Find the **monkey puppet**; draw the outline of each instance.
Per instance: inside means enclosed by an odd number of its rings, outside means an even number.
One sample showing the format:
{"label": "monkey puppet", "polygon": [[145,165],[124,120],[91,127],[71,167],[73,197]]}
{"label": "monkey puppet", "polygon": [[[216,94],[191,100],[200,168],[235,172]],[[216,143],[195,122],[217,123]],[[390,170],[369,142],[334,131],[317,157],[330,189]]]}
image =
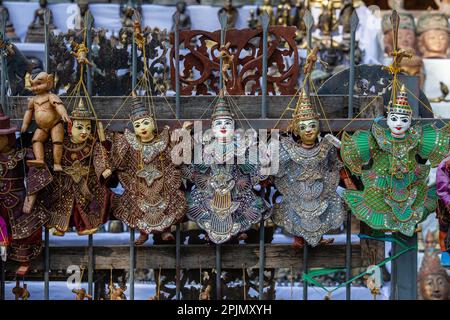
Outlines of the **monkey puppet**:
{"label": "monkey puppet", "polygon": [[37,127],[32,138],[33,146],[33,151],[36,159],[27,161],[28,166],[44,166],[44,144],[51,136],[53,147],[53,153],[54,171],[62,171],[61,161],[63,151],[64,129],[63,122],[72,123],[60,98],[51,92],[54,82],[53,76],[45,72],[40,72],[30,78],[31,89],[35,96],[30,99],[28,103],[28,109],[25,113],[21,130],[22,133],[26,131],[30,125],[34,114],[34,116]]}

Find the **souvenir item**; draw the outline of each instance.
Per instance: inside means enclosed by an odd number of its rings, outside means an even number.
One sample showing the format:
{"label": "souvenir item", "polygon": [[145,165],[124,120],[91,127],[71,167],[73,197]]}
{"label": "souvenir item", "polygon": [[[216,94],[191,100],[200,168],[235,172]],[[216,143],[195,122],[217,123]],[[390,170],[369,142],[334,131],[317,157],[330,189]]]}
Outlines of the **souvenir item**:
{"label": "souvenir item", "polygon": [[323,235],[330,230],[338,228],[343,222],[345,213],[341,199],[336,191],[340,178],[340,170],[343,166],[337,156],[337,149],[327,136],[319,141],[318,138],[320,133],[319,116],[315,111],[308,96],[304,93],[299,99],[289,130],[294,135],[280,138],[279,171],[274,177],[274,185],[282,195],[282,202],[275,204],[272,220],[287,232],[297,237],[301,237],[312,246],[316,246],[321,240]]}
{"label": "souvenir item", "polygon": [[51,31],[56,28],[53,23],[53,15],[50,9],[46,8],[48,3],[47,0],[39,0],[40,7],[35,11],[33,20],[31,24],[29,25],[25,40],[25,42],[40,43],[45,43],[45,18],[44,20],[45,12],[48,10],[50,16],[49,25],[49,30]]}
{"label": "souvenir item", "polygon": [[183,193],[180,189],[181,185],[181,171],[176,168],[171,159],[171,147],[169,133],[169,128],[165,127],[160,134],[157,134],[154,119],[147,109],[137,97],[132,97],[132,101],[130,118],[133,124],[134,133],[126,128],[124,134],[116,134],[114,138],[111,159],[113,171],[117,172],[119,180],[125,190],[122,195],[116,195],[114,201],[114,213],[117,218],[123,221],[131,227],[140,230],[142,236],[136,241],[137,245],[143,244],[148,238],[148,234],[155,232],[163,232],[163,239],[168,240],[171,236],[169,228],[183,218],[186,210],[186,200]]}
{"label": "souvenir item", "polygon": [[419,35],[419,50],[421,51],[423,58],[438,58],[445,59],[448,57],[449,37],[449,25],[447,17],[441,13],[424,13],[418,20],[417,31]]}
{"label": "souvenir item", "polygon": [[439,222],[439,244],[442,252],[441,255],[441,264],[446,267],[450,267],[450,195],[450,157],[446,157],[439,165],[437,169],[436,180],[436,185],[437,193],[440,199],[438,205],[437,215]]}
{"label": "souvenir item", "polygon": [[8,39],[13,42],[20,42],[20,38],[16,35],[14,27],[10,20],[9,11],[3,4],[3,0],[0,0],[0,16],[3,16],[4,11],[5,13],[6,22],[5,25],[5,32]]}
{"label": "souvenir item", "polygon": [[226,13],[227,17],[227,29],[230,28],[234,28],[239,14],[237,9],[232,5],[232,0],[225,0],[225,3],[223,7],[218,11],[218,15],[219,17],[224,13]]}
{"label": "souvenir item", "polygon": [[[79,235],[93,234],[107,220],[109,212],[109,201],[110,193],[104,182],[111,174],[108,161],[107,152],[100,142],[92,136],[94,121],[93,115],[85,106],[81,98],[71,114],[72,124],[69,128],[69,135],[63,139],[62,166],[62,171],[53,173],[52,181],[41,193],[27,196],[31,207],[37,200],[37,205],[47,212],[50,217],[47,227],[51,230],[54,235],[63,236],[71,226],[75,227]],[[45,157],[47,163],[51,164],[53,156],[51,147],[47,147]],[[38,168],[35,170],[46,170]]]}
{"label": "souvenir item", "polygon": [[[32,153],[24,150],[16,149],[16,139],[15,135],[16,127],[10,125],[10,118],[4,114],[0,106],[0,247],[3,247],[3,260],[5,257],[5,251],[4,247],[9,246],[9,257],[13,260],[20,262],[22,264],[16,272],[20,275],[24,275],[28,270],[31,260],[40,254],[42,247],[42,227],[48,218],[44,212],[34,210],[26,214],[22,209],[26,195],[24,180],[25,169],[24,166],[25,159],[32,159]],[[44,175],[37,177],[30,174],[27,180],[28,188],[32,188],[37,183],[47,184],[49,176]]]}
{"label": "souvenir item", "polygon": [[431,167],[437,166],[449,150],[449,139],[447,127],[439,130],[432,123],[423,126],[419,124],[411,125],[412,117],[412,111],[407,99],[406,88],[402,86],[401,91],[388,110],[387,119],[388,129],[374,122],[370,131],[358,131],[352,136],[344,133],[342,140],[341,155],[344,162],[353,174],[360,176],[364,187],[363,191],[348,190],[344,191],[344,199],[354,215],[372,228],[387,231],[398,231],[408,236],[412,236],[418,223],[425,219],[429,213],[435,211],[437,198],[435,188],[427,188],[427,182],[430,166],[417,161],[419,158],[430,161]]}
{"label": "souvenir item", "polygon": [[[212,242],[219,244],[225,242],[240,233],[247,231],[254,224],[260,222],[262,217],[267,218],[269,214],[265,200],[255,194],[253,187],[266,177],[259,175],[259,166],[257,157],[249,159],[250,155],[247,148],[236,148],[234,136],[234,120],[222,90],[212,116],[212,126],[213,138],[211,142],[205,146],[203,161],[201,164],[193,164],[183,167],[185,178],[195,186],[187,195],[189,208],[187,214],[189,219],[196,222],[200,228],[206,231],[209,238]],[[245,157],[243,164],[238,164],[236,156]]]}
{"label": "souvenir item", "polygon": [[[191,28],[191,20],[189,15],[186,11],[186,2],[182,1],[178,1],[177,6],[176,5],[177,11],[175,12],[179,14],[179,23],[178,27],[180,31],[183,30],[190,30]],[[175,22],[176,24],[175,17],[175,13],[172,17],[172,32],[176,31],[175,30]]]}
{"label": "souvenir item", "polygon": [[[88,12],[89,8],[89,1],[87,0],[79,0],[77,1],[78,9],[79,11],[75,17],[75,20],[74,29],[78,31],[83,30],[85,27],[85,21],[86,13]],[[94,26],[94,22],[92,22],[92,26]]]}
{"label": "souvenir item", "polygon": [[276,24],[279,25],[286,26],[290,25],[291,10],[292,8],[289,0],[280,0],[280,2],[277,7],[276,14]]}
{"label": "souvenir item", "polygon": [[274,25],[276,24],[276,20],[274,12],[274,9],[271,3],[271,0],[264,0],[262,6],[257,8],[257,13],[259,17],[265,10],[269,16],[269,25]]}
{"label": "souvenir item", "polygon": [[62,171],[61,163],[63,150],[64,129],[63,122],[71,122],[66,110],[60,98],[51,92],[53,85],[53,76],[44,72],[40,72],[31,77],[30,81],[32,90],[35,96],[30,99],[28,103],[28,109],[25,113],[21,130],[21,132],[25,132],[31,123],[33,115],[37,126],[32,139],[33,145],[33,152],[36,159],[27,161],[28,166],[44,166],[44,143],[51,137],[53,148],[53,167],[54,171]]}
{"label": "souvenir item", "polygon": [[[442,267],[439,261],[439,258],[432,248],[428,247],[425,251],[421,266],[418,275],[418,298],[421,300],[450,300],[450,277],[447,273],[446,269]],[[433,241],[430,246],[434,246],[435,242]]]}

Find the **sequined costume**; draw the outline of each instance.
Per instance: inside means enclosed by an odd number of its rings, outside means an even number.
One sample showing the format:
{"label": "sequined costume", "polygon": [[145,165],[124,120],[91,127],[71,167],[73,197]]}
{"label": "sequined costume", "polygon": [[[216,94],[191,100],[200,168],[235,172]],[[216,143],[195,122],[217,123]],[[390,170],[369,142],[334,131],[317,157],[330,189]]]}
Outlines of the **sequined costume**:
{"label": "sequined costume", "polygon": [[158,137],[147,143],[141,142],[135,134],[126,128],[124,134],[117,133],[114,137],[111,158],[113,171],[117,172],[120,182],[125,190],[123,194],[114,196],[114,215],[132,227],[148,234],[163,231],[183,218],[186,208],[186,200],[183,193],[180,189],[181,185],[181,171],[172,163],[170,151],[169,131],[166,127]]}
{"label": "sequined costume", "polygon": [[[8,240],[10,247],[9,257],[13,260],[27,263],[39,255],[42,249],[42,227],[48,219],[47,215],[44,211],[37,209],[32,211],[30,214],[24,213],[22,209],[27,192],[26,193],[24,182],[24,160],[34,158],[31,151],[25,152],[18,150],[14,150],[9,153],[0,153],[0,212],[7,223],[9,231],[9,238]],[[33,170],[30,170],[27,179],[27,187],[32,188],[37,186],[44,187],[49,181],[50,175],[45,173],[39,176],[33,174]]]}
{"label": "sequined costume", "polygon": [[[51,216],[46,228],[54,228],[57,232],[64,233],[68,231],[70,227],[75,227],[79,234],[92,233],[107,221],[109,213],[109,205],[110,191],[102,182],[101,175],[109,166],[105,148],[99,143],[90,138],[84,143],[78,144],[72,143],[69,137],[65,137],[63,144],[62,172],[53,172],[51,183],[38,195],[37,204]],[[52,146],[46,145],[46,162],[49,167],[52,163]]]}
{"label": "sequined costume", "polygon": [[274,179],[274,184],[283,196],[281,203],[275,204],[273,218],[274,222],[290,234],[304,238],[310,245],[316,246],[325,233],[340,226],[343,222],[345,215],[341,198],[336,192],[339,181],[339,171],[343,166],[337,156],[337,149],[325,138],[310,149],[304,148],[290,137],[280,137],[280,157],[279,170]]}
{"label": "sequined costume", "polygon": [[436,209],[437,198],[435,188],[428,188],[426,182],[431,166],[418,162],[417,157],[430,161],[432,167],[436,167],[448,152],[449,148],[448,132],[446,128],[440,130],[431,124],[423,125],[417,124],[408,129],[405,138],[394,138],[389,130],[374,122],[370,131],[358,131],[352,136],[344,133],[342,141],[341,156],[344,162],[353,174],[360,176],[364,187],[364,191],[345,190],[344,199],[354,215],[374,229],[389,231],[398,231],[408,236],[412,236],[417,224],[426,218],[428,214]]}
{"label": "sequined costume", "polygon": [[436,185],[437,193],[439,197],[439,204],[437,212],[437,216],[439,221],[440,241],[441,251],[450,253],[450,237],[449,233],[450,227],[450,164],[450,157],[447,157],[440,163],[437,169],[436,178]]}

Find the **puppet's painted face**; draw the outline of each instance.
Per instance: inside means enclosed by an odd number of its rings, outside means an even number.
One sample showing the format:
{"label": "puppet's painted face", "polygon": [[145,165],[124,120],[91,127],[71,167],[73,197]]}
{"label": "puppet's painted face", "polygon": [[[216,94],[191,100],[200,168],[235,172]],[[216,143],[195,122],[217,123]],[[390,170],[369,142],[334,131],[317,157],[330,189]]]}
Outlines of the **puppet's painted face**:
{"label": "puppet's painted face", "polygon": [[313,120],[306,120],[300,121],[297,123],[296,130],[297,135],[299,135],[301,140],[303,144],[307,145],[311,145],[315,144],[316,141],[319,134],[319,121],[315,119],[311,119]]}
{"label": "puppet's painted face", "polygon": [[447,280],[443,275],[439,274],[430,274],[420,281],[420,288],[422,296],[424,300],[449,300],[449,294],[450,286]]}
{"label": "puppet's painted face", "polygon": [[395,113],[389,113],[387,119],[387,124],[393,136],[398,138],[402,138],[411,126],[411,117],[407,115]]}
{"label": "puppet's painted face", "polygon": [[140,119],[134,121],[133,124],[135,134],[139,137],[142,142],[149,142],[153,139],[154,135],[155,128],[155,124],[153,119],[149,117],[144,118]]}
{"label": "puppet's painted face", "polygon": [[90,120],[84,120],[76,119],[72,121],[71,136],[71,140],[72,142],[77,144],[84,143],[90,136],[92,132],[92,124]]}
{"label": "puppet's painted face", "polygon": [[235,128],[234,120],[230,117],[224,117],[222,118],[216,118],[212,123],[212,130],[215,138],[220,142],[229,142],[233,139]]}

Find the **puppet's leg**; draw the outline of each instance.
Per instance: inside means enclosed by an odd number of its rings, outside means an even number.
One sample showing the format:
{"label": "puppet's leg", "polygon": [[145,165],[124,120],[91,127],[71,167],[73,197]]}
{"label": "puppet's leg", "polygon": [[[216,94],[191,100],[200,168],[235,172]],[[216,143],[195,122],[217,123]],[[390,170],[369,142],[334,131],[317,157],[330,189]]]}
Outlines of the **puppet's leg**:
{"label": "puppet's leg", "polygon": [[28,160],[27,162],[28,166],[45,166],[44,157],[44,144],[47,140],[49,136],[47,132],[39,128],[35,131],[32,141],[33,145],[33,151],[35,159],[36,160]]}
{"label": "puppet's leg", "polygon": [[64,127],[62,123],[58,123],[58,124],[54,126],[51,130],[51,134],[53,146],[53,155],[54,167],[54,171],[62,171],[61,161],[62,159],[63,149],[64,131]]}

